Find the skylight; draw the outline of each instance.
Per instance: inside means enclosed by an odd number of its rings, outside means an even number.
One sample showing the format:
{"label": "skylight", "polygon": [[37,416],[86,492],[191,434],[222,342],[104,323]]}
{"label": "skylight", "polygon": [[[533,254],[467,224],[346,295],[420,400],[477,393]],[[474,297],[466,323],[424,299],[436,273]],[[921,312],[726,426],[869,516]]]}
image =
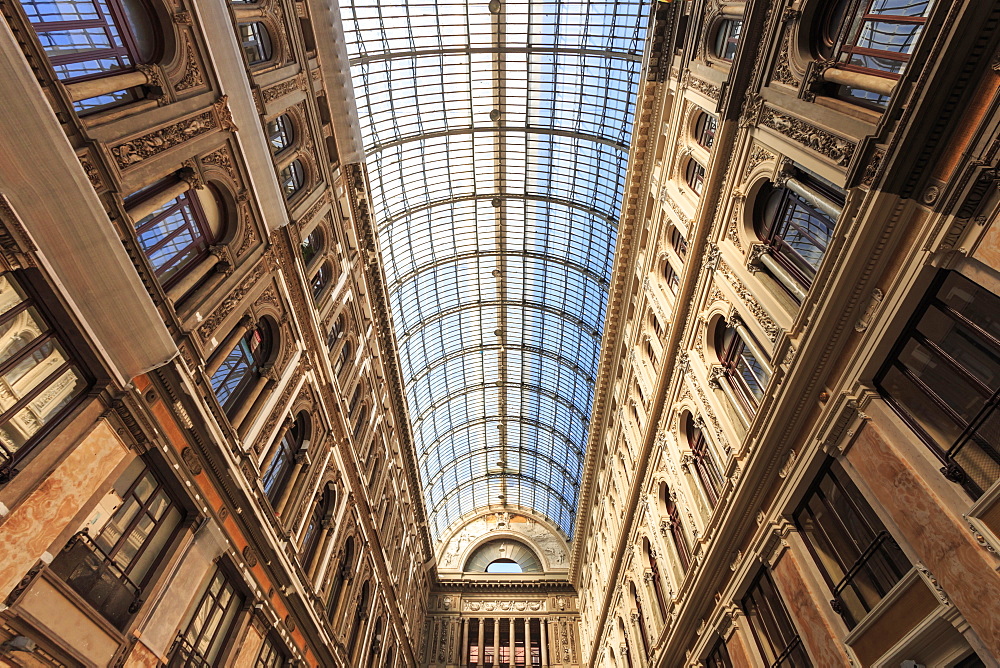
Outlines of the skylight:
{"label": "skylight", "polygon": [[433,538],[466,513],[503,504],[526,507],[548,517],[571,537],[581,477],[641,63],[647,12],[642,2],[426,1],[402,3],[342,0],[342,14],[362,129],[375,218],[386,275],[407,400]]}

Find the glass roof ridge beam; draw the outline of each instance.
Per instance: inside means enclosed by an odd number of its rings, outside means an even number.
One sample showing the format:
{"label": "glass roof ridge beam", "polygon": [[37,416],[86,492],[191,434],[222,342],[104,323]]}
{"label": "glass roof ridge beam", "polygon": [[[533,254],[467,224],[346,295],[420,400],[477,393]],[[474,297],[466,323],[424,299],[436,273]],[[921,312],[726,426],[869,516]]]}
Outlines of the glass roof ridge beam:
{"label": "glass roof ridge beam", "polygon": [[349,60],[350,66],[363,65],[381,61],[438,56],[485,54],[496,53],[501,50],[507,53],[516,54],[565,55],[577,55],[608,58],[641,63],[644,54],[618,50],[582,47],[552,46],[539,46],[529,44],[521,47],[511,46],[460,46],[440,48],[380,51],[354,57]]}
{"label": "glass roof ridge beam", "polygon": [[503,133],[507,132],[559,136],[585,140],[608,146],[615,149],[628,152],[629,148],[628,143],[617,141],[591,133],[534,125],[514,126],[494,124],[490,126],[468,126],[428,132],[415,133],[399,137],[392,140],[372,145],[365,148],[365,156],[368,157],[377,153],[415,141],[445,137],[454,137],[468,134],[485,133]]}
{"label": "glass roof ridge beam", "polygon": [[565,396],[542,386],[529,383],[514,383],[506,382],[502,385],[496,382],[492,383],[482,382],[469,385],[464,385],[430,404],[420,413],[411,419],[414,428],[434,412],[457,398],[478,390],[484,390],[490,388],[520,388],[552,399],[564,405],[589,423],[586,413]]}
{"label": "glass roof ridge beam", "polygon": [[[584,331],[592,337],[598,338],[602,337],[602,332],[592,325],[571,312],[541,303],[521,300],[496,299],[468,303],[433,312],[431,316],[412,325],[407,332],[397,335],[397,339],[400,346],[424,329],[438,321],[449,316],[471,310],[493,307],[515,306],[542,312],[554,315]],[[505,325],[507,321],[500,319],[501,326]]]}
{"label": "glass roof ridge beam", "polygon": [[[414,382],[420,380],[430,372],[439,366],[470,353],[475,353],[500,350],[501,344],[490,344],[462,348],[447,354],[422,367],[418,373],[407,379],[407,389]],[[560,355],[550,349],[534,346],[521,344],[519,345],[506,345],[507,350],[521,350],[548,357],[563,366],[572,370],[578,376],[592,384],[595,380],[590,374],[573,359]]]}
{"label": "glass roof ridge beam", "polygon": [[579,457],[584,457],[584,445],[575,443],[572,438],[555,427],[535,419],[523,416],[498,415],[486,415],[453,425],[448,430],[436,435],[435,440],[423,447],[418,458],[418,463],[422,464],[433,450],[437,449],[445,439],[466,427],[489,423],[516,422],[531,425],[554,435],[562,440],[573,450],[575,455]]}
{"label": "glass roof ridge beam", "polygon": [[511,257],[516,257],[556,264],[573,270],[593,280],[600,285],[607,286],[607,276],[574,261],[549,254],[532,251],[473,251],[445,256],[430,262],[419,265],[408,273],[401,275],[389,284],[387,291],[394,294],[402,285],[428,271],[456,262],[481,258],[497,257],[501,254]]}
{"label": "glass roof ridge beam", "polygon": [[[573,503],[550,485],[532,476],[521,474],[509,474],[512,479],[523,479],[528,481],[549,493],[552,498],[569,511],[570,519],[574,516],[576,510]],[[465,481],[448,491],[429,511],[429,516],[435,517],[441,512],[439,508],[449,499],[457,493],[466,488],[481,482],[496,478],[498,474],[486,473]],[[557,527],[562,525],[540,510],[534,510],[551,520]],[[466,512],[485,506],[481,504],[477,504]],[[493,505],[506,505],[504,504],[486,504],[486,506]]]}
{"label": "glass roof ridge beam", "polygon": [[426,210],[467,201],[503,199],[511,199],[559,204],[573,209],[583,211],[601,219],[614,229],[618,227],[618,215],[613,212],[606,212],[570,199],[545,195],[498,192],[482,194],[475,194],[447,197],[428,201],[413,207],[408,207],[382,220],[378,227],[380,233],[388,227],[419,212]]}

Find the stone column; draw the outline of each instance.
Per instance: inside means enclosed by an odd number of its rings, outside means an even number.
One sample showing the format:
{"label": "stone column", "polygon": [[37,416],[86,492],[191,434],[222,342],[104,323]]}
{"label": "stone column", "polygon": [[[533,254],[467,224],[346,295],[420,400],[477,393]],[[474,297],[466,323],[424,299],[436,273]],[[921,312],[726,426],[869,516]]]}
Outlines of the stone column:
{"label": "stone column", "polygon": [[459,661],[459,666],[464,667],[468,666],[469,642],[469,620],[465,618],[461,619],[462,631]]}
{"label": "stone column", "polygon": [[515,651],[516,647],[515,636],[516,638],[516,629],[515,618],[511,617],[509,621],[509,631],[510,635],[509,640],[509,666],[513,668],[516,663]]}
{"label": "stone column", "polygon": [[295,454],[295,463],[292,470],[275,506],[275,514],[280,517],[284,512],[292,491],[300,473],[307,460],[306,452],[300,452]]}
{"label": "stone column", "polygon": [[273,369],[265,368],[260,370],[260,375],[246,399],[232,419],[231,423],[241,438],[245,438],[248,431],[267,401],[267,397],[273,389],[275,383],[272,377]]}
{"label": "stone column", "polygon": [[67,92],[71,100],[75,102],[126,89],[148,84],[151,82],[149,74],[155,71],[151,68],[144,68],[114,75],[65,84]]}
{"label": "stone column", "polygon": [[[186,268],[181,278],[166,291],[167,295],[171,302],[176,304],[212,271],[222,264],[219,257],[214,253],[210,252],[190,267]],[[226,265],[219,274],[225,276]]]}
{"label": "stone column", "polygon": [[540,634],[541,658],[542,668],[548,668],[549,664],[548,659],[547,626],[547,619],[543,617],[540,621]]}
{"label": "stone column", "polygon": [[745,430],[749,429],[750,423],[750,417],[746,415],[744,407],[734,392],[726,376],[725,369],[720,365],[711,366],[709,378],[709,384],[712,388],[721,390],[730,404],[738,419],[739,424]]}
{"label": "stone column", "polygon": [[762,264],[778,282],[779,282],[801,302],[806,298],[806,291],[790,273],[774,259],[768,246],[764,244],[754,244],[750,249],[748,268],[753,272],[759,271]]}
{"label": "stone column", "polygon": [[[194,175],[189,171],[185,173],[182,169],[182,174],[178,176],[176,183],[134,204],[127,209],[127,213],[134,225],[147,216],[153,213],[172,200],[178,197],[194,187],[192,180],[189,175]],[[189,176],[189,178],[181,178],[181,176]]]}
{"label": "stone column", "polygon": [[485,618],[479,618],[478,644],[477,665],[480,666],[485,666],[484,651]]}
{"label": "stone column", "polygon": [[313,581],[313,589],[317,592],[321,591],[323,583],[331,561],[335,544],[333,537],[333,519],[323,519],[323,526],[326,537],[326,542],[321,553],[318,571]]}
{"label": "stone column", "polygon": [[500,618],[494,618],[493,631],[494,638],[493,639],[493,666],[495,667],[500,664]]}
{"label": "stone column", "polygon": [[262,475],[269,470],[274,458],[277,454],[281,446],[282,441],[291,427],[294,425],[294,419],[288,415],[282,423],[276,436],[271,445],[266,452],[260,463],[259,469]]}
{"label": "stone column", "polygon": [[531,657],[531,635],[530,631],[531,618],[525,618],[524,622],[525,634],[524,642],[525,650],[525,666],[529,668],[532,666]]}
{"label": "stone column", "polygon": [[820,77],[824,80],[833,83],[871,91],[881,95],[892,96],[896,86],[896,80],[890,78],[850,71],[834,67],[824,69]]}
{"label": "stone column", "polygon": [[238,343],[252,327],[252,323],[249,316],[244,316],[232,331],[214,351],[211,358],[206,365],[205,374],[210,378],[215,374]]}
{"label": "stone column", "polygon": [[321,523],[321,533],[317,540],[316,548],[311,556],[308,568],[308,576],[314,584],[314,590],[317,579],[316,577],[324,561],[324,556],[327,551],[327,543],[330,538],[332,523],[324,519]]}

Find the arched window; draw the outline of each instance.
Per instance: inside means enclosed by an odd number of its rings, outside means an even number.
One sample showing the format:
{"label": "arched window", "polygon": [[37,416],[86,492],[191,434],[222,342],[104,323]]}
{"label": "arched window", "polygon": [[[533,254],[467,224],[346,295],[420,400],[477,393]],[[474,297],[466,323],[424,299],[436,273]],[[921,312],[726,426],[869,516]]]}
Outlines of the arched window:
{"label": "arched window", "polygon": [[257,378],[261,376],[264,362],[269,358],[272,345],[272,337],[269,326],[262,322],[246,333],[228,354],[221,365],[212,377],[211,382],[215,395],[226,414],[231,416]]}
{"label": "arched window", "polygon": [[341,599],[344,594],[344,584],[353,576],[354,566],[354,538],[350,536],[347,540],[337,568],[335,572],[330,594],[328,605],[328,617],[332,623],[334,620],[335,616],[341,605]]}
{"label": "arched window", "polygon": [[308,418],[305,412],[300,412],[296,417],[291,427],[286,432],[276,447],[276,451],[261,478],[262,485],[271,504],[275,506],[285,488],[289,483],[295,457],[301,450],[306,438],[308,430]]}
{"label": "arched window", "polygon": [[661,511],[665,516],[669,526],[669,530],[683,571],[687,571],[690,565],[691,559],[690,549],[681,522],[680,514],[669,488],[665,483],[661,483],[660,490]]}
{"label": "arched window", "polygon": [[638,634],[641,638],[641,645],[645,656],[649,655],[648,639],[645,618],[640,596],[636,587],[634,581],[630,581],[629,586],[631,595],[636,609],[638,629]]}
{"label": "arched window", "polygon": [[[166,288],[173,284],[194,261],[205,256],[215,236],[205,212],[202,199],[196,190],[191,189],[166,202],[135,223],[137,240],[161,285]],[[130,197],[125,205],[133,207],[133,199],[144,200],[155,197],[170,185],[165,185],[140,192],[140,197]],[[220,199],[212,188],[208,186],[204,191],[217,209],[221,211]]]}
{"label": "arched window", "polygon": [[313,298],[318,299],[330,281],[332,273],[329,262],[326,262],[318,269],[310,281],[311,285]]}
{"label": "arched window", "polygon": [[[134,70],[138,64],[153,62],[159,47],[154,19],[145,3],[140,0],[63,0],[55,3],[50,0],[20,0],[28,20],[32,23],[41,44],[58,78],[65,83],[97,79]],[[141,87],[131,87],[75,102],[75,108],[82,113],[91,112],[141,98],[143,94]]]}
{"label": "arched window", "polygon": [[703,166],[694,159],[688,159],[685,171],[685,181],[695,194],[701,196],[704,185],[705,170]]}
{"label": "arched window", "polygon": [[277,154],[288,148],[294,142],[294,132],[291,117],[287,114],[283,114],[267,122],[267,134],[270,147],[273,153]]}
{"label": "arched window", "polygon": [[347,647],[349,657],[355,657],[357,649],[357,641],[363,634],[361,631],[364,621],[368,618],[368,609],[370,597],[370,584],[367,580],[362,586],[360,596],[355,611],[348,642]]}
{"label": "arched window", "polygon": [[343,345],[334,370],[334,374],[338,376],[348,365],[352,357],[353,351],[352,341],[348,340]]}
{"label": "arched window", "polygon": [[353,431],[353,435],[355,439],[360,438],[364,431],[368,417],[368,409],[367,405],[362,405],[357,413],[357,417],[354,424]]}
{"label": "arched window", "polygon": [[[756,234],[768,246],[771,256],[789,272],[801,285],[808,287],[812,283],[832,236],[836,222],[831,216],[799,194],[786,187],[769,188],[759,196],[754,219]],[[803,175],[796,178],[805,182],[811,190],[815,190],[832,201],[842,200],[842,195]]]}
{"label": "arched window", "polygon": [[765,360],[759,359],[751,347],[747,345],[735,328],[720,323],[715,345],[719,355],[719,360],[731,385],[746,407],[753,413],[762,398],[770,377],[770,371]]}
{"label": "arched window", "polygon": [[651,575],[652,582],[659,610],[662,617],[666,617],[667,607],[667,602],[662,583],[657,559],[654,555],[648,538],[643,538],[643,549]]}
{"label": "arched window", "polygon": [[670,236],[671,240],[671,245],[680,259],[685,259],[688,249],[688,247],[686,239],[679,229],[672,227]]}
{"label": "arched window", "polygon": [[310,233],[300,244],[300,250],[304,265],[308,267],[314,258],[320,254],[324,246],[324,239],[322,230],[317,225]]}
{"label": "arched window", "polygon": [[269,60],[272,56],[272,49],[270,36],[267,29],[262,22],[239,23],[239,33],[243,50],[249,65],[255,65]]}
{"label": "arched window", "polygon": [[722,473],[712,454],[707,441],[702,430],[696,423],[692,415],[688,412],[685,422],[685,431],[689,446],[692,452],[694,466],[695,470],[711,506],[714,507],[718,502],[724,482]]}
{"label": "arched window", "polygon": [[814,57],[828,61],[833,59],[838,38],[843,30],[847,12],[853,0],[837,0],[824,3],[819,10],[813,23],[812,42]]}
{"label": "arched window", "polygon": [[669,261],[665,261],[663,267],[663,276],[671,292],[676,294],[679,287],[679,277],[673,268]]}
{"label": "arched window", "polygon": [[707,149],[711,149],[714,144],[715,136],[718,125],[718,121],[716,117],[706,112],[700,112],[696,121],[695,128],[695,138],[698,144]]}
{"label": "arched window", "polygon": [[331,494],[325,489],[319,500],[313,505],[303,537],[300,552],[300,560],[303,565],[308,566],[316,556],[315,552],[320,546],[319,538],[322,533],[322,523],[329,516],[331,509]]}
{"label": "arched window", "polygon": [[14,464],[35,445],[47,429],[68,411],[84,393],[90,383],[27,291],[17,281],[11,272],[0,274],[0,374],[4,380],[4,390],[0,399],[0,480],[7,480],[15,474]]}
{"label": "arched window", "polygon": [[386,653],[385,660],[383,664],[383,668],[393,668],[394,658],[394,647],[389,647]]}
{"label": "arched window", "polygon": [[346,318],[342,313],[334,322],[330,330],[328,337],[328,349],[332,352],[337,344],[345,334],[346,324]]}
{"label": "arched window", "polygon": [[736,54],[742,29],[743,19],[724,19],[719,23],[716,31],[715,50],[715,55],[722,60],[732,61]]}
{"label": "arched window", "polygon": [[300,159],[295,159],[280,171],[279,179],[283,193],[288,200],[292,197],[303,187],[305,181],[305,174],[303,165]]}

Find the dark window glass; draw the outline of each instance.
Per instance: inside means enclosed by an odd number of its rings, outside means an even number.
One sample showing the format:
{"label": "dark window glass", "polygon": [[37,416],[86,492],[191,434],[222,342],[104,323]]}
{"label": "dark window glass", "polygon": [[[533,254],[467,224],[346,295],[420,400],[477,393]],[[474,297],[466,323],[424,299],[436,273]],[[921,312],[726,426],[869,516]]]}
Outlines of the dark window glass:
{"label": "dark window glass", "polygon": [[168,286],[183,273],[183,269],[206,253],[212,236],[197,196],[193,191],[188,191],[171,200],[136,223],[136,233],[139,244],[150,263],[161,285]]}
{"label": "dark window glass", "polygon": [[835,50],[838,39],[845,26],[845,22],[852,0],[834,0],[825,4],[819,11],[813,34],[813,49],[815,57],[824,60],[831,60],[835,54]]}
{"label": "dark window glass", "polygon": [[668,488],[664,487],[661,491],[661,500],[663,501],[671,536],[681,564],[682,570],[687,571],[690,565],[691,559],[690,551],[681,521],[679,510],[674,501]]}
{"label": "dark window glass", "polygon": [[715,136],[718,126],[718,122],[716,117],[705,112],[700,112],[696,123],[695,132],[695,136],[697,143],[707,149],[711,149],[714,144]]}
{"label": "dark window glass", "polygon": [[239,23],[239,33],[243,50],[249,64],[254,65],[270,60],[272,54],[270,35],[262,22]]}
{"label": "dark window glass", "polygon": [[265,639],[259,655],[255,664],[255,668],[283,668],[288,665],[288,661],[284,652],[281,648],[281,642],[275,638],[269,635]]}
{"label": "dark window glass", "polygon": [[14,474],[13,465],[36,443],[48,426],[58,421],[85,392],[89,384],[82,370],[73,360],[34,301],[9,272],[0,274],[0,480]]}
{"label": "dark window glass", "polygon": [[211,380],[212,386],[217,399],[228,415],[234,410],[242,396],[260,374],[262,365],[269,355],[270,345],[270,337],[266,327],[259,326],[247,332],[230,352]]}
{"label": "dark window glass", "polygon": [[849,628],[853,628],[910,568],[909,562],[854,484],[837,463],[831,461],[817,479],[793,518],[834,595],[833,606],[844,619]]}
{"label": "dark window glass", "polygon": [[693,159],[689,159],[686,166],[685,175],[686,182],[693,191],[698,195],[702,194],[704,184],[705,170],[703,166]]}
{"label": "dark window glass", "polygon": [[715,55],[720,58],[727,61],[732,61],[736,54],[742,29],[743,20],[739,19],[726,19],[720,22],[716,32]]}
{"label": "dark window glass", "polygon": [[688,247],[686,239],[680,231],[676,228],[671,228],[671,244],[678,256],[682,260],[686,258]]}
{"label": "dark window glass", "polygon": [[807,287],[811,284],[831,239],[836,222],[826,214],[804,200],[801,196],[786,188],[775,188],[762,199],[763,207],[759,209],[756,224],[758,235],[769,247],[772,256],[802,284]]}
{"label": "dark window glass", "polygon": [[708,499],[713,508],[718,502],[724,482],[723,475],[711,452],[707,441],[702,430],[696,424],[689,413],[686,422],[687,437],[691,449],[695,470]]}
{"label": "dark window glass", "polygon": [[304,169],[300,160],[296,159],[283,169],[281,171],[279,178],[283,192],[286,198],[290,198],[298,192],[304,185]]}
{"label": "dark window glass", "polygon": [[763,568],[740,603],[747,618],[749,627],[766,665],[772,668],[785,667],[810,668],[812,665],[780,596],[766,568]]}
{"label": "dark window glass", "polygon": [[180,636],[175,656],[186,661],[181,665],[202,667],[220,665],[218,662],[233,632],[237,615],[243,604],[243,597],[227,579],[221,569],[217,567],[210,580],[185,630]]}
{"label": "dark window glass", "polygon": [[648,540],[644,539],[644,551],[651,574],[654,592],[661,615],[665,617],[667,610],[667,598],[663,590],[663,586],[659,570],[658,559],[653,556]]}
{"label": "dark window glass", "polygon": [[331,271],[329,263],[324,263],[317,271],[311,280],[311,285],[313,297],[314,299],[318,299],[326,287],[329,283],[331,276]]}
{"label": "dark window glass", "polygon": [[706,668],[733,668],[728,652],[728,649],[724,639],[719,637],[708,656],[706,657],[705,664]]}
{"label": "dark window glass", "polygon": [[308,267],[312,260],[323,250],[323,232],[317,227],[301,242],[300,249],[302,256],[304,265]]}
{"label": "dark window glass", "polygon": [[669,262],[664,262],[663,275],[671,291],[675,294],[677,293],[679,286],[679,277]]}
{"label": "dark window glass", "polygon": [[720,360],[737,395],[743,400],[746,407],[753,411],[763,397],[765,389],[770,379],[770,372],[763,362],[757,358],[733,327],[724,327],[717,343],[717,350],[721,350]]}
{"label": "dark window glass", "polygon": [[[155,45],[151,19],[145,5],[138,0],[121,1],[117,0],[21,0],[21,5],[36,31],[37,36],[59,79],[67,83],[113,75],[132,70],[139,64],[151,60]],[[142,93],[137,89],[126,89],[73,103],[75,108],[82,113],[94,111],[137,99]],[[141,41],[137,40],[137,34],[145,38]]]}
{"label": "dark window glass", "polygon": [[351,341],[347,340],[343,345],[334,370],[335,375],[339,375],[348,365],[351,360],[353,352],[353,347]]}
{"label": "dark window glass", "polygon": [[273,506],[276,504],[289,480],[296,454],[301,450],[306,435],[307,427],[305,415],[300,412],[277,446],[277,450],[264,474],[261,479],[262,485],[269,500]]}
{"label": "dark window glass", "polygon": [[279,153],[290,146],[294,140],[294,136],[291,119],[288,114],[283,114],[268,122],[267,125],[267,131],[268,139],[271,149],[275,153]]}
{"label": "dark window glass", "polygon": [[943,272],[932,285],[927,299],[918,309],[910,325],[900,338],[892,355],[876,378],[878,390],[944,462],[943,472],[953,481],[960,483],[976,498],[1000,478],[1000,414],[996,410],[1000,392],[1000,298],[957,272]]}

